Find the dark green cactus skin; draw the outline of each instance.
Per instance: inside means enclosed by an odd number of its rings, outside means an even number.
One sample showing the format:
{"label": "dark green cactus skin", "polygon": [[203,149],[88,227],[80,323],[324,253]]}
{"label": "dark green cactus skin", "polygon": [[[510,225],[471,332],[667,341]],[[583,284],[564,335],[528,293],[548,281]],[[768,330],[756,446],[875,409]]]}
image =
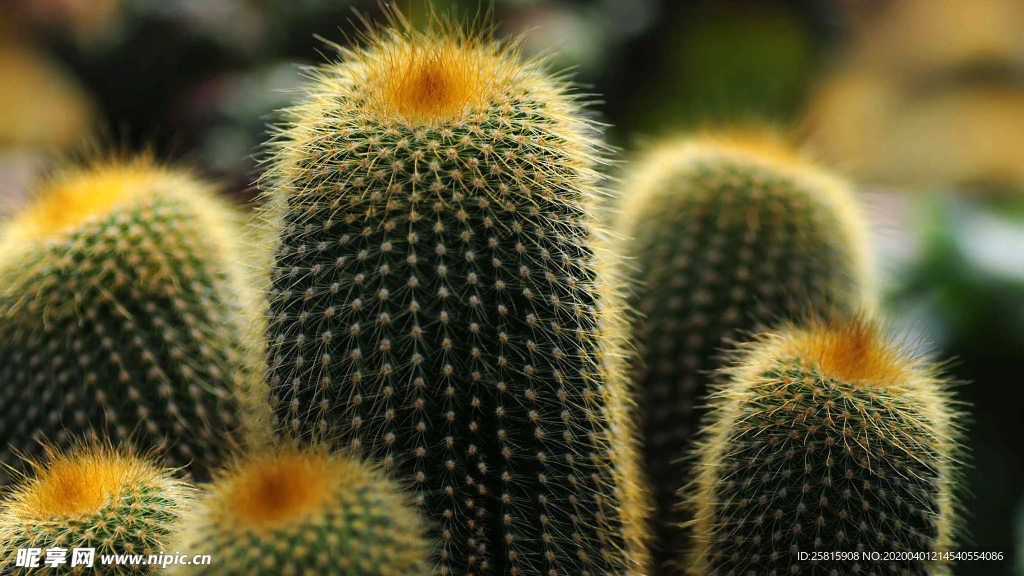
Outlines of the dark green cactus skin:
{"label": "dark green cactus skin", "polygon": [[644,461],[656,503],[654,560],[661,567],[685,546],[685,531],[678,526],[688,518],[677,507],[680,489],[690,480],[686,456],[703,412],[700,408],[712,377],[709,372],[721,366],[719,353],[727,341],[781,319],[794,318],[810,312],[851,311],[861,303],[861,281],[856,248],[844,234],[843,216],[815,198],[819,191],[742,155],[714,154],[684,162],[654,185],[660,187],[640,203],[622,235],[632,238],[627,253],[636,257],[638,285],[629,305],[639,313],[632,326],[638,353],[634,375],[642,417],[640,427],[644,445]]}
{"label": "dark green cactus skin", "polygon": [[600,362],[598,288],[592,244],[594,223],[585,210],[593,178],[578,148],[590,141],[568,141],[545,100],[526,87],[496,95],[487,109],[461,122],[413,128],[360,113],[358,96],[335,95],[337,106],[322,113],[330,122],[305,123],[302,142],[284,142],[283,147],[298,147],[288,181],[270,300],[269,337],[270,386],[281,425],[301,435],[323,433],[369,452],[411,488],[419,505],[436,527],[436,573],[466,575],[599,575],[627,573],[628,558],[617,507],[625,489],[615,483],[608,447],[610,423],[605,387],[609,385]]}
{"label": "dark green cactus skin", "polygon": [[77,438],[109,438],[117,442],[127,440],[140,449],[166,446],[168,462],[179,467],[192,463],[191,471],[201,475],[220,457],[237,419],[232,387],[244,376],[238,307],[221,266],[204,257],[209,238],[194,215],[195,208],[178,197],[156,190],[76,229],[58,241],[40,245],[24,256],[22,265],[5,273],[0,302],[0,460],[14,466],[20,461],[9,448],[31,455],[40,453],[35,437],[45,437],[60,447]]}
{"label": "dark green cactus skin", "polygon": [[946,468],[952,464],[946,439],[937,437],[932,417],[935,408],[897,390],[864,386],[825,377],[798,358],[780,358],[758,376],[748,396],[727,401],[741,406],[728,436],[715,439],[714,492],[698,496],[712,511],[695,533],[697,558],[686,562],[691,574],[802,574],[815,575],[878,574],[949,574],[947,562],[921,556],[898,560],[849,556],[800,561],[798,553],[941,552],[951,521],[945,507],[950,499]]}

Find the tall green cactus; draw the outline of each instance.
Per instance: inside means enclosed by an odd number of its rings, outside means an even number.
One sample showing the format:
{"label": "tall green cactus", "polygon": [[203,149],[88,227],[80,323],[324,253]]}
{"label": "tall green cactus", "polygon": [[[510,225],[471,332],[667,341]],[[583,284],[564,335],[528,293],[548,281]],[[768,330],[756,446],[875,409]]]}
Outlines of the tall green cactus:
{"label": "tall green cactus", "polygon": [[659,567],[672,560],[685,541],[684,516],[677,508],[679,490],[689,479],[689,462],[683,458],[699,424],[701,404],[710,380],[709,371],[719,367],[719,351],[728,339],[805,312],[853,311],[868,302],[869,277],[864,232],[850,190],[841,182],[801,161],[770,133],[752,133],[690,138],[657,146],[631,168],[625,183],[616,228],[625,239],[624,253],[635,258],[637,286],[630,304],[638,313],[632,329],[639,352],[634,370],[640,408],[645,464],[657,505],[655,558]]}
{"label": "tall green cactus", "polygon": [[[125,576],[150,574],[149,566],[138,564],[102,565],[100,555],[158,555],[164,550],[169,536],[192,501],[193,489],[174,477],[173,472],[124,450],[117,450],[98,444],[92,444],[65,452],[50,450],[46,459],[33,465],[36,474],[25,478],[8,493],[0,504],[0,573],[13,576],[28,576],[41,573],[62,576],[81,574],[101,574],[105,576]],[[41,554],[32,565],[18,567],[17,549],[57,549],[64,549],[64,563],[47,568],[45,554]],[[95,552],[91,567],[72,564],[74,548],[93,548]]]}
{"label": "tall green cactus", "polygon": [[[920,554],[948,552],[957,528],[954,489],[960,455],[957,411],[952,407],[948,385],[931,362],[915,357],[870,321],[856,318],[843,322],[814,320],[802,327],[788,326],[741,349],[713,396],[708,425],[697,447],[696,485],[685,505],[695,516],[692,555],[681,562],[693,576],[736,574],[948,574],[946,559]],[[882,552],[912,552],[908,558],[884,558]],[[826,552],[817,561],[799,555]],[[863,555],[878,552],[878,560]]]}
{"label": "tall green cactus", "polygon": [[318,574],[344,574],[348,576],[424,576],[429,574],[429,548],[425,535],[425,523],[396,485],[365,464],[318,449],[278,449],[249,455],[223,473],[201,494],[195,507],[184,518],[172,549],[211,556],[210,565],[174,565],[170,574],[202,574],[206,576],[266,576]]}
{"label": "tall green cactus", "polygon": [[602,148],[564,81],[544,75],[540,61],[521,61],[516,47],[439,25],[425,32],[413,31],[398,15],[395,29],[371,31],[362,47],[341,50],[341,61],[318,70],[304,101],[287,112],[288,121],[276,141],[269,193],[271,219],[279,230],[268,323],[269,383],[281,426],[299,435],[324,434],[368,452],[408,485],[434,525],[437,575],[622,575],[642,569],[643,503],[627,409],[627,379],[620,361],[621,318],[608,275],[597,268],[595,222],[588,211],[597,195],[594,161]]}
{"label": "tall green cactus", "polygon": [[216,461],[237,418],[232,388],[246,378],[244,347],[252,315],[238,249],[239,233],[234,212],[214,196],[210,187],[182,173],[141,158],[131,160],[109,159],[66,168],[36,189],[34,199],[0,231],[0,461],[13,465],[17,462],[9,447],[30,455],[39,452],[35,436],[43,436],[63,447],[71,436],[129,440],[141,448],[166,447],[171,462],[179,466],[195,462],[195,472]]}

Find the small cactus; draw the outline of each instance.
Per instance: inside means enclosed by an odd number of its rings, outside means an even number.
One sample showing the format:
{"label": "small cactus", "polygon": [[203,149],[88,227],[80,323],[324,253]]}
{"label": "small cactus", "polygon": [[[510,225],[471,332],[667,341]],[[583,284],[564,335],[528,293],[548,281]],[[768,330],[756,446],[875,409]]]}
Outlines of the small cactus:
{"label": "small cactus", "polygon": [[944,552],[953,544],[956,522],[954,487],[960,457],[958,420],[961,416],[952,406],[948,382],[941,377],[935,364],[914,355],[872,322],[856,316],[850,321],[812,320],[802,327],[788,325],[740,348],[711,399],[709,420],[696,447],[695,481],[684,505],[694,516],[691,556],[681,562],[693,576],[737,574],[948,574],[947,564],[917,555],[905,560],[825,557],[816,561],[800,560],[800,552]]}
{"label": "small cactus", "polygon": [[319,574],[344,574],[348,576],[424,576],[429,574],[430,547],[425,537],[425,523],[396,485],[364,463],[318,449],[278,449],[251,455],[220,474],[200,496],[194,509],[182,522],[182,531],[175,539],[173,549],[211,555],[212,563],[204,566],[175,565],[171,574],[202,574],[206,576],[269,576]]}
{"label": "small cactus", "polygon": [[244,348],[251,319],[244,295],[248,293],[237,250],[240,239],[234,212],[213,195],[211,188],[185,173],[159,166],[147,158],[98,160],[63,170],[37,188],[34,198],[0,232],[0,461],[15,465],[14,451],[37,454],[39,435],[63,447],[69,437],[104,438],[129,442],[142,449],[164,447],[169,461],[177,466],[196,462],[195,472],[216,461],[238,416],[232,389],[246,378]]}
{"label": "small cactus", "polygon": [[[101,565],[101,555],[141,555],[160,554],[170,533],[191,501],[193,492],[189,486],[174,478],[172,470],[162,469],[149,460],[127,451],[96,444],[80,446],[66,453],[49,448],[45,460],[30,463],[35,473],[14,486],[0,504],[0,573],[15,576],[35,574],[65,575],[95,573],[107,576],[126,576],[150,573],[148,567],[140,564]],[[74,548],[95,548],[92,568],[71,565]],[[37,567],[25,566],[17,567],[17,553],[19,549],[41,549]],[[64,563],[46,569],[46,549],[61,549],[65,552]]]}
{"label": "small cactus", "polygon": [[683,458],[701,418],[699,407],[710,383],[709,371],[719,367],[719,351],[728,339],[807,312],[829,313],[869,306],[869,277],[864,232],[850,189],[844,183],[803,162],[771,133],[739,133],[710,137],[695,137],[659,145],[629,171],[616,228],[625,241],[623,252],[634,257],[635,276],[640,281],[629,304],[638,314],[632,329],[639,352],[634,371],[644,442],[644,461],[657,505],[654,556],[659,567],[672,560],[685,541],[684,514],[676,509],[678,489],[689,480],[689,463]]}
{"label": "small cactus", "polygon": [[341,61],[318,69],[304,101],[287,112],[287,121],[275,143],[273,167],[268,176],[271,222],[280,230],[270,296],[268,339],[269,382],[281,427],[301,436],[326,435],[367,453],[408,486],[434,526],[435,573],[442,575],[623,575],[644,565],[641,516],[645,513],[627,411],[628,383],[616,343],[624,337],[610,279],[600,268],[594,247],[599,234],[590,211],[597,195],[594,161],[602,148],[564,81],[544,74],[541,61],[521,61],[516,46],[441,25],[415,32],[396,14],[394,29],[371,31],[361,47],[341,50]]}

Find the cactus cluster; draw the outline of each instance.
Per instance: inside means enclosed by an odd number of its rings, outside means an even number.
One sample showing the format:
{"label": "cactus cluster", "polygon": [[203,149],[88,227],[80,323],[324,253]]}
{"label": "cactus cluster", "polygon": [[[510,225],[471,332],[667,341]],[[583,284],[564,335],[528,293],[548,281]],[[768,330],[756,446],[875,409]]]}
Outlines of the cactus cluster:
{"label": "cactus cluster", "polygon": [[[150,573],[145,565],[101,565],[101,555],[158,555],[192,499],[193,489],[176,478],[172,472],[128,451],[114,449],[102,444],[90,444],[68,452],[48,448],[45,459],[31,464],[35,475],[25,477],[0,502],[0,573],[18,576],[40,573],[66,575],[97,572],[109,576],[125,576]],[[62,549],[66,555],[64,563],[47,567],[45,555],[38,559],[38,567],[17,565],[17,550],[34,548],[42,550]],[[74,548],[94,548],[93,568],[70,565]]]}
{"label": "cactus cluster", "polygon": [[217,461],[238,418],[234,389],[247,377],[245,351],[250,314],[243,264],[239,261],[237,215],[216,197],[209,186],[188,175],[142,157],[134,159],[102,158],[65,168],[34,189],[34,197],[0,232],[0,461],[15,466],[14,452],[38,454],[40,436],[65,447],[71,438],[108,438],[115,442],[127,441],[143,449],[162,447],[174,465],[194,464],[197,472]]}
{"label": "cactus cluster", "polygon": [[[684,505],[695,517],[690,555],[683,563],[688,574],[703,576],[721,574],[949,574],[948,563],[919,554],[949,550],[956,527],[954,484],[960,459],[958,411],[952,408],[949,385],[934,364],[912,353],[872,321],[857,317],[842,321],[811,320],[766,334],[739,349],[713,396],[709,420],[698,444],[694,486]],[[854,553],[911,551],[910,560],[897,560],[826,556],[816,561],[800,559],[799,552]]]}
{"label": "cactus cluster", "polygon": [[407,486],[432,526],[437,575],[622,575],[642,570],[642,496],[629,426],[627,382],[616,343],[622,338],[613,284],[598,272],[597,225],[588,211],[597,197],[595,161],[603,149],[564,81],[544,74],[538,61],[520,59],[516,46],[438,26],[420,33],[399,20],[395,29],[370,32],[361,47],[341,50],[341,61],[318,69],[303,101],[291,110],[274,144],[275,156],[269,177],[269,220],[279,231],[267,319],[268,381],[281,428],[300,437],[325,436],[366,453]]}
{"label": "cactus cluster", "polygon": [[[144,158],[103,158],[68,167],[42,183],[26,206],[0,229],[0,462],[15,470],[22,455],[32,469],[0,504],[0,572],[21,574],[13,564],[17,548],[95,547],[98,554],[180,552],[211,556],[212,565],[173,564],[172,573],[214,576],[343,574],[355,576],[639,576],[664,569],[694,576],[800,574],[943,574],[945,563],[839,558],[836,552],[945,551],[957,533],[958,411],[939,367],[902,346],[875,321],[866,235],[850,187],[762,132],[693,137],[661,144],[630,168],[612,231],[601,228],[601,164],[609,150],[569,81],[546,72],[544,59],[522,57],[518,44],[437,20],[422,31],[389,9],[390,27],[369,27],[353,47],[338,47],[338,61],[311,69],[302,99],[284,112],[269,146],[258,227],[270,247],[261,263],[231,209],[197,178]],[[162,468],[137,453],[158,456],[209,482],[196,497],[179,470]],[[244,265],[266,277],[261,301]],[[116,564],[102,573],[127,576],[143,568]],[[834,554],[805,562],[798,552]],[[639,280],[627,297],[623,275]]]}
{"label": "cactus cluster", "polygon": [[182,531],[176,538],[173,547],[194,554],[209,554],[214,561],[204,566],[176,565],[171,573],[216,576],[345,574],[351,576],[426,576],[430,571],[428,560],[430,555],[422,520],[394,483],[383,478],[380,472],[361,462],[319,449],[287,448],[254,453],[219,474],[213,483],[200,495],[195,506],[182,521]]}
{"label": "cactus cluster", "polygon": [[747,131],[686,138],[657,145],[637,162],[625,184],[616,228],[626,240],[623,252],[633,257],[637,284],[629,304],[636,313],[632,333],[638,350],[634,371],[644,442],[644,461],[657,506],[655,557],[659,565],[673,559],[685,542],[685,531],[678,525],[687,519],[677,507],[677,491],[689,480],[688,450],[700,423],[701,407],[713,370],[720,366],[721,350],[732,340],[782,321],[811,313],[850,313],[870,305],[869,278],[863,228],[850,190],[844,183],[807,163],[769,131]]}

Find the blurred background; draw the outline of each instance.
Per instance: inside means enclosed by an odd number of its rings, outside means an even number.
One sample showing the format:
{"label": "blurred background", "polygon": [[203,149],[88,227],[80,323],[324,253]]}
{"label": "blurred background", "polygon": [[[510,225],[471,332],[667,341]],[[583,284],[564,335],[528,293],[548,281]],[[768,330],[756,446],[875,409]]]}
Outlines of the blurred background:
{"label": "blurred background", "polygon": [[[628,157],[660,136],[722,123],[766,122],[786,129],[817,159],[857,182],[872,228],[888,315],[912,337],[929,342],[959,380],[958,398],[973,405],[967,427],[971,462],[962,496],[970,542],[983,548],[1018,546],[1017,563],[1024,556],[1024,0],[495,0],[489,4],[500,34],[523,34],[526,52],[552,52],[552,68],[571,70],[586,92],[595,94],[608,139]],[[0,15],[0,210],[15,208],[26,187],[55,154],[98,134],[109,147],[152,150],[162,157],[196,167],[244,203],[252,203],[259,146],[276,109],[286,106],[302,77],[299,65],[324,62],[332,53],[314,34],[344,44],[360,29],[353,8],[373,18],[381,12],[376,0],[5,0]],[[1024,567],[976,563],[957,566],[957,574],[1024,574]],[[471,18],[479,12],[478,1],[434,0],[434,8]],[[428,16],[423,2],[398,2],[419,22]]]}

